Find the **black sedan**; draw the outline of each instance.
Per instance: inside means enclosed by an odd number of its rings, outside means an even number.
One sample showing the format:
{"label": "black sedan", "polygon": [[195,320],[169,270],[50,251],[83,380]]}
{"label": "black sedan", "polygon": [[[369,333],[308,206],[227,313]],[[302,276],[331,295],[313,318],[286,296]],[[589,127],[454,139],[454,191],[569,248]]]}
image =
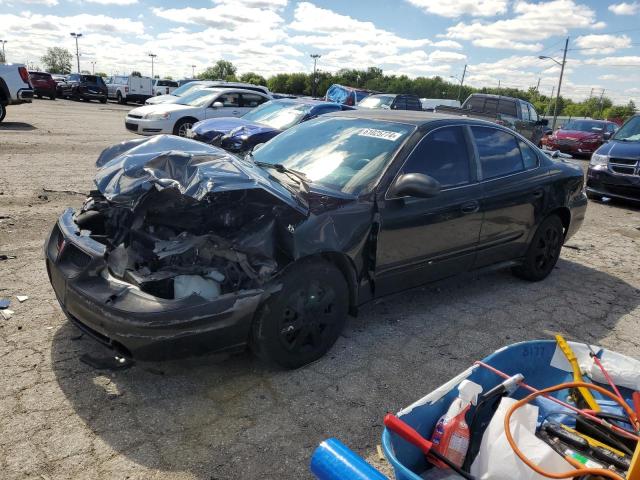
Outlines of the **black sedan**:
{"label": "black sedan", "polygon": [[103,103],[107,103],[107,89],[106,85],[101,77],[96,75],[74,74],[70,74],[67,78],[67,82],[71,89],[71,97],[76,100],[88,101],[97,100]]}
{"label": "black sedan", "polygon": [[153,358],[194,354],[204,350],[238,350],[248,345],[261,357],[291,369],[319,358],[336,342],[349,312],[356,315],[358,306],[375,298],[472,269],[510,267],[516,276],[532,281],[543,280],[554,268],[564,241],[577,231],[583,220],[587,204],[580,167],[550,158],[521,136],[504,127],[479,120],[426,113],[372,110],[344,112],[323,116],[287,130],[242,159],[210,145],[169,135],[128,141],[105,150],[98,160],[97,186],[78,213],[68,209],[59,219],[45,245],[46,264],[51,282],[64,312],[80,329],[125,356]]}
{"label": "black sedan", "polygon": [[602,199],[602,197],[613,197],[640,203],[640,115],[635,115],[628,120],[617,132],[592,155],[587,175],[587,195],[593,199]]}

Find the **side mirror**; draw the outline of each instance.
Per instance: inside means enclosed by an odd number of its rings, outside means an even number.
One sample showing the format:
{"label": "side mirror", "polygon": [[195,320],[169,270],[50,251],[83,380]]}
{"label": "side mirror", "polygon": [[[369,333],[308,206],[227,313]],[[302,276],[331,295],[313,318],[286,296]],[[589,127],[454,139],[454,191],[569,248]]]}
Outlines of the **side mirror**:
{"label": "side mirror", "polygon": [[223,102],[217,101],[212,104],[212,108],[218,109],[219,108],[223,108],[224,106]]}
{"label": "side mirror", "polygon": [[605,132],[603,135],[603,139],[605,140],[609,140],[611,138],[612,134],[612,132]]}
{"label": "side mirror", "polygon": [[545,118],[546,119],[542,119],[538,120],[537,124],[543,126],[548,126],[549,122],[549,120]]}
{"label": "side mirror", "polygon": [[390,190],[390,192],[393,197],[399,197],[408,196],[420,198],[430,198],[439,194],[441,188],[439,182],[430,176],[419,173],[407,173],[399,176]]}

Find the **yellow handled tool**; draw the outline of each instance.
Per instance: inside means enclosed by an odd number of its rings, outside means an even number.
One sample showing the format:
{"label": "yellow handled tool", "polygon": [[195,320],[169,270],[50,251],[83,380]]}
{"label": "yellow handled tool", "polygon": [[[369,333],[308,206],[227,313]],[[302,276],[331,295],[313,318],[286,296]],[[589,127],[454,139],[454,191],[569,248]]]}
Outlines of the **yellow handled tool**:
{"label": "yellow handled tool", "polygon": [[[559,333],[555,337],[559,347],[566,357],[572,367],[573,373],[574,382],[584,382],[578,362],[577,358],[575,354],[564,338]],[[589,390],[582,387],[578,387],[579,392],[590,409],[596,412],[600,412],[601,408],[600,407]]]}
{"label": "yellow handled tool", "polygon": [[640,443],[639,441],[634,454],[631,462],[631,466],[627,473],[627,480],[640,480]]}

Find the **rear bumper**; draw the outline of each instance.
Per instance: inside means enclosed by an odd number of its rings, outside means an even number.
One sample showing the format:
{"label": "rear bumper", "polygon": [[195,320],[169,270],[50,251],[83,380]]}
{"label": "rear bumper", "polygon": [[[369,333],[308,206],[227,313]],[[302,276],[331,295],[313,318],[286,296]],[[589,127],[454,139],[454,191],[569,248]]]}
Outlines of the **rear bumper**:
{"label": "rear bumper", "polygon": [[34,90],[31,88],[24,88],[19,90],[18,90],[16,94],[16,98],[9,101],[9,104],[15,105],[20,104],[27,103],[31,103],[34,95]]}
{"label": "rear bumper", "polygon": [[596,167],[589,167],[587,174],[587,192],[592,194],[623,199],[636,202],[640,202],[640,175],[630,175],[614,174],[605,166],[600,166]]}
{"label": "rear bumper", "polygon": [[[62,214],[45,244],[46,266],[50,281],[63,311],[76,326],[91,337],[124,356],[150,360],[184,357],[212,351],[241,350],[246,344],[253,316],[264,295],[262,289],[224,295],[213,301],[208,301],[196,295],[181,300],[168,300],[152,296],[103,272],[105,268],[103,245],[80,233],[73,219],[73,212],[70,208]],[[61,243],[63,247],[58,254],[58,247]]]}

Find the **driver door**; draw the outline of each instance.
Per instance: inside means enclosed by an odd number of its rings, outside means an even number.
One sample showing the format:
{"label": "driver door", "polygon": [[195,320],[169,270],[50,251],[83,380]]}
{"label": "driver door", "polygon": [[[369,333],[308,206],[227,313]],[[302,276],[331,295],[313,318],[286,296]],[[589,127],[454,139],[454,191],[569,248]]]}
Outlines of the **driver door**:
{"label": "driver door", "polygon": [[432,130],[422,139],[411,153],[396,178],[405,173],[420,173],[428,175],[437,180],[441,186],[439,194],[430,198],[419,198],[411,197],[389,198],[389,192],[380,204],[380,230],[378,234],[376,257],[376,295],[383,295],[456,274],[471,268],[474,262],[483,218],[481,204],[482,190],[477,180],[477,170],[472,146],[467,128],[463,126],[448,126]]}
{"label": "driver door", "polygon": [[[240,104],[240,93],[232,92],[228,92],[218,96],[206,110],[205,114],[206,118],[231,117],[239,117],[243,114]],[[214,104],[218,103],[222,103],[222,107],[214,107]]]}

